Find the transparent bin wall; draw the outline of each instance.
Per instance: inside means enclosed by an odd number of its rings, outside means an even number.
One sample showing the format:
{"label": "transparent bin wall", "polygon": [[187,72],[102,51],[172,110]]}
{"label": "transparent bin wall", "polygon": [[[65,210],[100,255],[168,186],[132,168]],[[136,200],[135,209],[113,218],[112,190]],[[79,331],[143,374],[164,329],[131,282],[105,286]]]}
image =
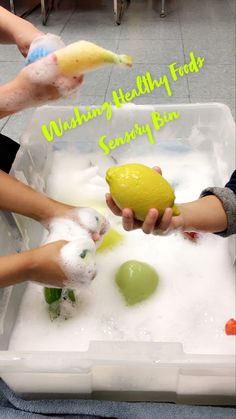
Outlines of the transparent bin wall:
{"label": "transparent bin wall", "polygon": [[[202,354],[196,355],[185,354],[180,343],[91,342],[88,352],[51,352],[13,353],[7,350],[10,336],[24,290],[24,284],[20,287],[11,287],[8,293],[8,298],[4,297],[4,310],[0,310],[1,321],[0,354],[0,371],[5,381],[16,391],[26,397],[39,397],[54,393],[67,397],[90,397],[113,398],[127,400],[152,400],[175,401],[195,403],[230,404],[235,403],[235,372],[233,355],[211,356]],[[180,118],[168,123],[158,131],[153,131],[156,143],[150,145],[146,136],[141,137],[112,151],[108,157],[119,162],[120,156],[156,153],[158,162],[158,148],[174,149],[180,152],[184,150],[194,148],[206,151],[214,163],[215,171],[215,185],[223,186],[235,167],[235,157],[234,123],[229,109],[223,104],[202,104],[198,105],[184,105],[140,106],[130,105],[121,109],[114,109],[112,119],[108,122],[104,116],[95,118],[76,129],[71,129],[51,142],[47,142],[42,134],[41,127],[42,123],[49,124],[51,120],[69,121],[74,116],[73,107],[42,107],[37,110],[22,140],[22,146],[14,165],[13,172],[16,177],[40,190],[45,191],[53,153],[57,149],[79,150],[80,153],[98,151],[98,160],[106,158],[98,145],[99,136],[106,135],[109,140],[123,135],[125,131],[130,131],[136,123],[152,125],[151,116],[152,112],[164,112],[177,111],[181,112]],[[26,246],[32,247],[40,243],[43,231],[38,223],[19,216],[15,218]],[[6,228],[1,235],[4,239],[7,234]],[[86,108],[80,107],[80,113],[86,112]],[[0,225],[5,226],[5,221],[0,221]]]}
{"label": "transparent bin wall", "polygon": [[[153,129],[153,134],[155,138],[155,144],[150,144],[146,135],[141,137],[115,149],[108,155],[118,160],[120,156],[157,153],[159,147],[167,147],[181,151],[185,147],[206,150],[213,161],[216,168],[216,181],[219,186],[224,185],[235,167],[235,145],[234,134],[235,128],[233,119],[228,106],[221,104],[200,104],[198,105],[177,105],[147,106],[127,105],[121,109],[113,108],[113,114],[110,121],[103,115],[83,124],[75,129],[65,131],[61,137],[56,137],[52,142],[48,142],[43,135],[41,128],[42,124],[48,125],[53,120],[58,123],[59,118],[62,123],[71,120],[74,115],[73,107],[42,107],[37,110],[22,140],[22,149],[18,156],[14,169],[18,172],[22,171],[27,181],[41,189],[45,187],[46,178],[50,168],[51,157],[54,149],[58,148],[69,149],[77,148],[81,153],[97,151],[103,159],[103,151],[98,145],[99,136],[106,135],[108,140],[124,135],[125,131],[130,131],[136,124],[143,125],[148,123],[153,126],[151,116],[153,112],[163,112],[180,111],[179,119],[169,122],[158,131]],[[80,107],[80,113],[86,112],[86,107]]]}
{"label": "transparent bin wall", "polygon": [[[158,152],[163,149],[184,152],[188,149],[193,149],[205,151],[215,168],[214,182],[216,186],[224,186],[235,169],[235,125],[230,110],[226,105],[218,103],[211,104],[163,105],[127,105],[121,109],[113,108],[112,117],[108,122],[105,113],[101,116],[84,123],[75,129],[65,130],[61,137],[54,137],[54,141],[48,142],[42,134],[42,124],[48,127],[51,121],[55,121],[57,125],[67,123],[71,124],[71,119],[75,117],[74,107],[49,106],[41,107],[36,111],[28,128],[23,137],[21,150],[18,154],[14,167],[15,175],[22,180],[27,182],[39,190],[46,191],[47,176],[50,170],[53,151],[60,149],[77,150],[81,153],[98,152],[98,160],[107,161],[108,167],[121,157],[151,154],[155,153],[158,161]],[[156,143],[151,145],[146,134],[111,151],[108,156],[104,156],[104,152],[98,145],[100,136],[106,135],[106,142],[122,135],[133,128],[135,124],[144,125],[148,123],[152,128],[152,112],[159,112],[162,116],[171,112],[180,112],[180,117],[166,124],[158,131],[152,130]],[[235,259],[236,237],[229,239],[230,256]],[[88,109],[84,107],[79,107],[80,114],[87,114]],[[30,236],[30,244],[35,244],[34,240]],[[106,174],[101,170],[100,175]],[[90,107],[91,111],[97,107]],[[30,220],[25,222],[32,224]]]}

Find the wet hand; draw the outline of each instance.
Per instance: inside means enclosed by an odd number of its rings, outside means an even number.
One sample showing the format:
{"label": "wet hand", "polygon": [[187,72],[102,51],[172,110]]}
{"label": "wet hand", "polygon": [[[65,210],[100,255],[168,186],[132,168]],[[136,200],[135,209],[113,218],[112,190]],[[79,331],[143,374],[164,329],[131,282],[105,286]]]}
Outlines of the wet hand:
{"label": "wet hand", "polygon": [[30,279],[44,285],[48,285],[53,287],[57,287],[61,288],[66,286],[67,278],[64,272],[61,267],[60,262],[60,252],[62,248],[68,242],[60,240],[60,241],[54,242],[35,249],[29,250],[30,258],[30,264],[29,273]]}
{"label": "wet hand", "polygon": [[50,221],[57,218],[62,218],[69,219],[77,223],[87,231],[95,242],[101,240],[102,236],[109,230],[109,223],[104,216],[92,208],[77,207],[62,203],[54,200],[48,199],[48,204],[47,206],[48,210],[46,214],[39,221],[48,229],[50,229]]}
{"label": "wet hand", "polygon": [[21,100],[25,102],[28,101],[28,107],[41,105],[54,100],[72,95],[79,88],[83,81],[83,75],[73,76],[62,76],[59,74],[57,65],[53,53],[29,65],[20,71],[15,80],[21,91],[22,96]]}

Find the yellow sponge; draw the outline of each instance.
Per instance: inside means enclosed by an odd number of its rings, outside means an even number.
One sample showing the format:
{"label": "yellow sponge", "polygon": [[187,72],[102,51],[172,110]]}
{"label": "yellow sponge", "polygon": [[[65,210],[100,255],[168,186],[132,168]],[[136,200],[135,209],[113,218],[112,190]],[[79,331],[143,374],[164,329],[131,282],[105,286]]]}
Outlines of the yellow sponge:
{"label": "yellow sponge", "polygon": [[127,55],[118,55],[97,45],[90,42],[84,41],[78,41],[67,46],[54,52],[55,57],[56,55],[59,70],[62,75],[74,75],[81,74],[88,71],[102,66],[106,64],[119,64],[127,66],[132,66],[132,58]]}

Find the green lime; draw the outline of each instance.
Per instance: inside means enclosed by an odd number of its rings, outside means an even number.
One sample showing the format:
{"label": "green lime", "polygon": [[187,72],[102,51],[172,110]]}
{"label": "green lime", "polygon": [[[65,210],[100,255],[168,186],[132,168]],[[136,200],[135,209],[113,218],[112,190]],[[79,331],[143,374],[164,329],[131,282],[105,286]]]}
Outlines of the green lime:
{"label": "green lime", "polygon": [[146,263],[140,262],[135,260],[131,260],[122,264],[116,274],[115,280],[121,292],[129,305],[133,305],[142,301],[146,299],[152,295],[156,288],[158,284],[159,278],[157,273],[154,268]]}

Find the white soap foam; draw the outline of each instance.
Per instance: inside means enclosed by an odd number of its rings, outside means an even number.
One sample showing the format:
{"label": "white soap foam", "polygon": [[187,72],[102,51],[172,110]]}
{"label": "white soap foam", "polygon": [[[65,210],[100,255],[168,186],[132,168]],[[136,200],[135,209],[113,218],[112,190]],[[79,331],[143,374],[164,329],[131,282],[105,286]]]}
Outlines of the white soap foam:
{"label": "white soap foam", "polygon": [[[72,205],[87,206],[94,206],[94,204],[100,208],[104,206],[104,197],[108,189],[104,176],[104,171],[114,164],[114,161],[108,157],[102,157],[101,153],[93,154],[84,154],[82,159],[77,155],[79,154],[72,149],[63,152],[63,160],[61,157],[61,151],[54,151],[53,164],[58,169],[52,171],[47,180],[47,191],[50,196],[58,200]],[[66,179],[68,184],[64,188],[65,182]],[[98,167],[98,159],[100,161]]]}
{"label": "white soap foam", "polygon": [[60,259],[62,268],[66,275],[68,279],[64,285],[69,288],[76,289],[80,288],[81,284],[89,285],[91,281],[95,278],[96,274],[95,253],[95,246],[93,241],[84,240],[80,238],[70,242],[63,246],[60,253]]}
{"label": "white soap foam", "polygon": [[64,285],[69,288],[76,289],[80,289],[82,284],[89,285],[96,275],[96,268],[95,257],[96,247],[94,242],[91,237],[91,233],[99,233],[102,235],[106,233],[109,228],[109,224],[105,217],[92,208],[78,208],[70,211],[68,214],[71,218],[56,218],[50,221],[47,227],[49,232],[46,238],[42,239],[44,244],[60,240],[67,240],[69,243],[62,247],[60,254],[60,264],[67,277],[67,280]]}
{"label": "white soap foam", "polygon": [[110,227],[109,222],[103,215],[98,213],[97,211],[92,208],[79,208],[75,210],[74,209],[75,214],[83,228],[90,232],[94,232],[101,233],[103,236],[107,231],[108,233],[109,227]]}
{"label": "white soap foam", "polygon": [[[96,255],[98,275],[84,295],[78,295],[78,303],[73,317],[67,321],[50,322],[41,286],[30,284],[23,298],[16,324],[11,339],[10,348],[14,350],[56,350],[80,351],[87,350],[91,341],[122,340],[140,341],[181,342],[186,352],[212,354],[234,354],[234,337],[225,335],[224,326],[227,320],[235,315],[235,275],[228,251],[228,240],[211,234],[201,234],[197,244],[186,240],[178,233],[165,237],[145,235],[140,231],[126,232],[122,230],[120,218],[113,216],[105,206],[104,194],[109,190],[104,181],[104,174],[111,161],[102,160],[98,170],[97,163],[97,155],[71,155],[67,152],[56,152],[48,185],[53,198],[77,204],[89,205],[93,202],[104,210],[105,215],[109,214],[111,226],[124,234],[124,241],[119,246]],[[203,188],[215,184],[215,168],[204,152],[185,152],[181,154],[162,151],[158,153],[158,157],[151,155],[120,159],[119,164],[127,162],[138,162],[153,166],[158,164],[162,168],[164,176],[174,185],[177,202],[196,199]],[[159,274],[160,282],[154,294],[148,300],[131,307],[127,306],[115,283],[115,274],[121,264],[130,259],[143,261],[153,266]],[[101,178],[100,186],[91,190],[95,177]]]}
{"label": "white soap foam", "polygon": [[55,218],[49,221],[51,222],[44,224],[49,231],[49,235],[47,241],[48,243],[53,241],[60,240],[66,240],[71,241],[83,237],[91,240],[91,233],[98,233],[104,235],[108,231],[110,226],[108,220],[104,216],[94,209],[84,207],[86,208],[76,208],[68,211],[67,216],[62,218]]}
{"label": "white soap foam", "polygon": [[48,85],[55,86],[60,94],[60,96],[65,97],[69,96],[77,91],[79,82],[81,81],[79,75],[78,77],[66,76],[62,76],[58,67],[56,55],[52,53],[30,64],[21,71],[31,82],[47,86]]}
{"label": "white soap foam", "polygon": [[92,240],[90,236],[89,232],[82,227],[76,222],[71,219],[63,218],[56,218],[52,220],[51,220],[48,226],[49,233],[45,240],[44,239],[44,244],[53,242],[59,240],[64,240],[69,241],[76,240],[80,238],[85,241],[86,239],[89,243]]}
{"label": "white soap foam", "polygon": [[26,73],[30,80],[31,80],[36,83],[36,82],[40,84],[54,84],[55,80],[57,80],[59,73],[58,68],[54,54],[52,53],[45,57],[29,65],[22,70],[22,73]]}

